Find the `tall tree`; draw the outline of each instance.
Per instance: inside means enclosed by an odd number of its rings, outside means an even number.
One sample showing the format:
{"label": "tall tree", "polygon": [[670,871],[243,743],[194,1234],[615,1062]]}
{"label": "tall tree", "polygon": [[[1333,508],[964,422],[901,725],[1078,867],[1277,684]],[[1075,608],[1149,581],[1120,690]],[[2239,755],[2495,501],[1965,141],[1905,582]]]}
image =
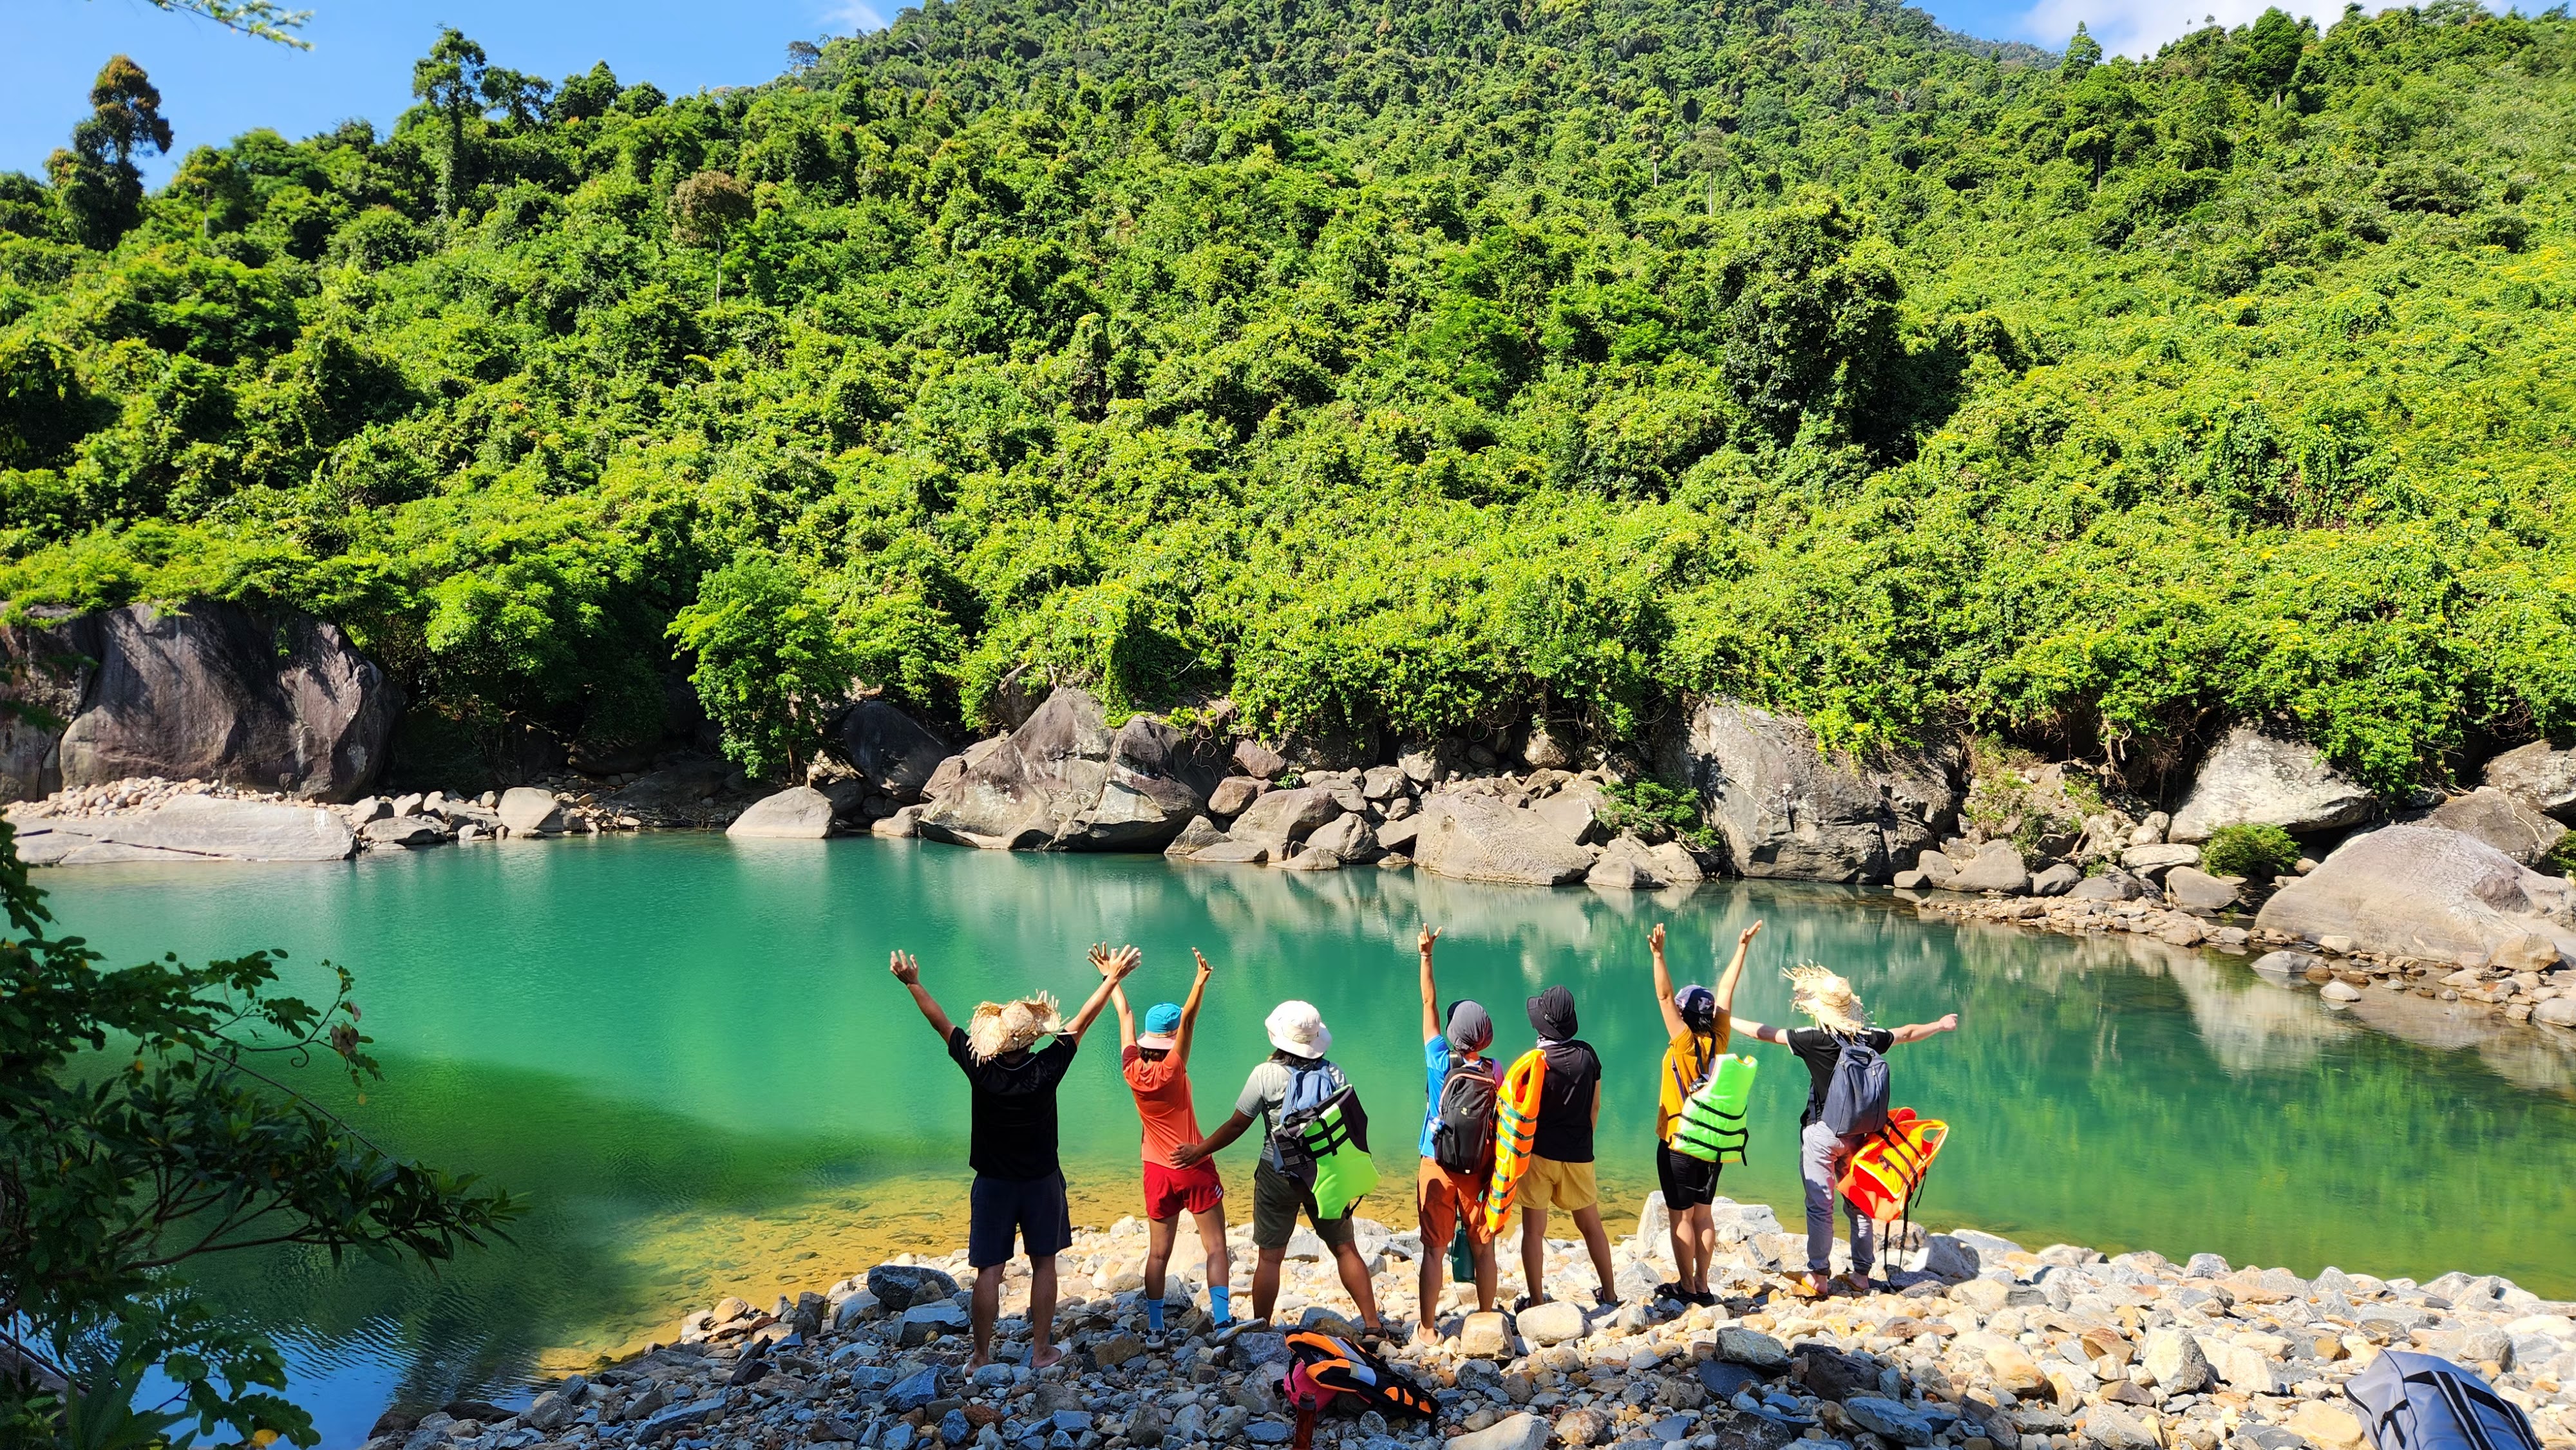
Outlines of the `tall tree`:
{"label": "tall tree", "polygon": [[712,250],[715,256],[715,301],[720,304],[724,248],[731,229],[752,216],[755,207],[750,193],[731,173],[704,170],[682,181],[675,189],[669,203],[675,239],[687,246]]}
{"label": "tall tree", "polygon": [[446,28],[427,56],[415,62],[412,93],[439,113],[443,126],[439,197],[441,219],[452,219],[467,175],[467,121],[481,113],[484,99],[482,89],[487,57],[481,46],[453,28]]}
{"label": "tall tree", "polygon": [[166,155],[174,136],[159,111],[160,95],[142,68],[124,54],[113,56],[96,77],[90,93],[93,113],[74,127],[71,147],[54,152],[46,165],[72,234],[81,244],[101,251],[111,247],[139,221],[143,187],[134,155],[145,146]]}

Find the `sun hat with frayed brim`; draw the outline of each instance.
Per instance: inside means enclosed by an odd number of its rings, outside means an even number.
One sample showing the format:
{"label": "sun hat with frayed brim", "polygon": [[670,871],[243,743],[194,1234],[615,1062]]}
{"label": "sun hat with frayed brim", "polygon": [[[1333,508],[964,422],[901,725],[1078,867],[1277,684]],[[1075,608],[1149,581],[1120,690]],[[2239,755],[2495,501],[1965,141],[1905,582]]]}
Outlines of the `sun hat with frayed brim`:
{"label": "sun hat with frayed brim", "polygon": [[1808,1016],[1819,1026],[1835,1033],[1850,1034],[1868,1031],[1867,1011],[1845,978],[1818,964],[1803,963],[1784,972],[1793,984],[1793,1007]]}
{"label": "sun hat with frayed brim", "polygon": [[1040,992],[1029,997],[1006,1003],[982,1002],[975,1008],[967,1029],[970,1052],[979,1061],[987,1061],[1004,1054],[1027,1050],[1044,1037],[1060,1034],[1065,1029],[1056,1001],[1048,994]]}
{"label": "sun hat with frayed brim", "polygon": [[1265,1020],[1265,1032],[1275,1049],[1309,1060],[1322,1058],[1329,1049],[1332,1036],[1314,1005],[1301,1000],[1288,1000],[1275,1007]]}

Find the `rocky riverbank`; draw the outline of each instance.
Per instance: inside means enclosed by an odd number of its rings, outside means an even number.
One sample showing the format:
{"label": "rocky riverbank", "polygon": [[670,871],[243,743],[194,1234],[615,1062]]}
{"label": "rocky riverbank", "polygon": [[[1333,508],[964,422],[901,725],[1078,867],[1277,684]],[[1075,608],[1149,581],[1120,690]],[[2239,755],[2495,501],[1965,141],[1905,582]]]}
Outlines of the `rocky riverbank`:
{"label": "rocky riverbank", "polygon": [[[1669,1269],[1660,1196],[1649,1196],[1635,1235],[1617,1244],[1619,1306],[1593,1307],[1589,1267],[1577,1242],[1551,1243],[1547,1279],[1558,1301],[1511,1315],[1466,1313],[1472,1293],[1445,1292],[1440,1346],[1392,1356],[1442,1402],[1436,1424],[1326,1416],[1315,1440],[1325,1450],[1538,1450],[1602,1445],[1647,1450],[1913,1450],[2356,1450],[2363,1438],[2341,1387],[2384,1348],[2419,1348],[2476,1368],[2529,1413],[2551,1450],[2576,1445],[2576,1303],[2544,1301],[2504,1280],[2452,1272],[2425,1284],[2327,1269],[2311,1279],[2286,1271],[2056,1245],[2035,1251],[1975,1230],[1922,1235],[1882,1291],[1812,1303],[1788,1297],[1782,1266],[1803,1263],[1803,1244],[1765,1207],[1719,1201],[1719,1306],[1694,1309],[1652,1297]],[[763,1310],[736,1298],[683,1317],[665,1346],[547,1387],[520,1410],[464,1402],[418,1419],[389,1411],[367,1450],[700,1450],[940,1450],[1196,1450],[1286,1443],[1292,1420],[1278,1390],[1285,1345],[1270,1325],[1216,1331],[1200,1309],[1179,1315],[1168,1348],[1149,1348],[1136,1295],[1145,1239],[1130,1219],[1081,1234],[1062,1260],[1061,1364],[1030,1370],[1024,1260],[1005,1279],[1000,1364],[966,1374],[964,1256],[896,1260]],[[1346,1329],[1330,1260],[1304,1230],[1292,1250],[1276,1323]],[[1362,1221],[1361,1245],[1390,1325],[1411,1320],[1417,1239]],[[1189,1234],[1173,1262],[1174,1294],[1204,1299],[1203,1264]],[[1236,1230],[1236,1304],[1248,1299],[1249,1235]]]}

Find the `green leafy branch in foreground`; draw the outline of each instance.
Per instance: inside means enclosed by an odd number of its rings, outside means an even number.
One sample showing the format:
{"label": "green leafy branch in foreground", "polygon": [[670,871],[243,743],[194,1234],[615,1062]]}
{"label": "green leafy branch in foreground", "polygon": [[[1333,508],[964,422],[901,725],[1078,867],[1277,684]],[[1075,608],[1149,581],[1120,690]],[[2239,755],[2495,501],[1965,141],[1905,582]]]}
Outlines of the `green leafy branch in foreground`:
{"label": "green leafy branch in foreground", "polygon": [[[0,893],[11,935],[0,939],[0,1330],[0,1419],[0,1440],[130,1431],[148,1437],[192,1417],[206,1434],[220,1426],[312,1444],[311,1419],[288,1399],[284,1362],[269,1340],[224,1322],[189,1293],[181,1269],[204,1255],[287,1243],[437,1264],[499,1232],[523,1207],[509,1194],[396,1157],[280,1079],[327,1052],[358,1082],[381,1074],[360,1031],[348,971],[332,968],[333,994],[320,1004],[278,992],[277,956],[263,952],[195,968],[173,958],[110,972],[78,938],[49,936],[47,912],[14,848],[14,831],[0,822]],[[135,1407],[131,1398],[145,1368],[156,1367],[178,1388],[169,1404]]]}
{"label": "green leafy branch in foreground", "polygon": [[293,33],[310,21],[312,12],[286,9],[270,0],[148,0],[156,8],[181,13],[194,14],[242,34],[299,49],[311,49],[310,43]]}

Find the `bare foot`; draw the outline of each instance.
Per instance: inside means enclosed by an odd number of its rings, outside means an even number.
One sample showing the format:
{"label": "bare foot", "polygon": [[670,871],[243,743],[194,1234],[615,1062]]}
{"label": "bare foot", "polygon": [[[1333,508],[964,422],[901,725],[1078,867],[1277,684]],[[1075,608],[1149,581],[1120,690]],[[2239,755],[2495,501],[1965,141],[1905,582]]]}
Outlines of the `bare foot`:
{"label": "bare foot", "polygon": [[1050,1342],[1036,1347],[1030,1360],[1032,1369],[1043,1369],[1051,1367],[1062,1360],[1064,1352],[1060,1347]]}
{"label": "bare foot", "polygon": [[1411,1346],[1418,1349],[1428,1349],[1437,1347],[1444,1341],[1434,1326],[1427,1324],[1417,1324],[1410,1338]]}
{"label": "bare foot", "polygon": [[976,1370],[993,1363],[990,1353],[979,1351],[971,1354],[964,1367],[966,1372],[970,1375]]}

